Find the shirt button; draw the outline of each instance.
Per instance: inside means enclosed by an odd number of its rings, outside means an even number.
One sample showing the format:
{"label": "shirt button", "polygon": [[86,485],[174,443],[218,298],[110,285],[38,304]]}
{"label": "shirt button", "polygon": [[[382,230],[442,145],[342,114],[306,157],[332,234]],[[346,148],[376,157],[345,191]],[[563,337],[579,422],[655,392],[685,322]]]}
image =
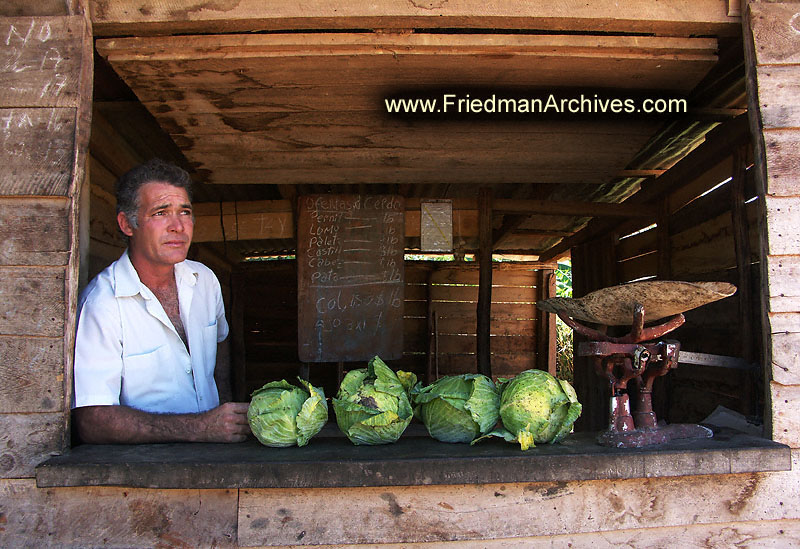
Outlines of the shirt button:
{"label": "shirt button", "polygon": [[193,371],[189,368],[188,368],[184,371],[188,374],[191,374],[192,372]]}

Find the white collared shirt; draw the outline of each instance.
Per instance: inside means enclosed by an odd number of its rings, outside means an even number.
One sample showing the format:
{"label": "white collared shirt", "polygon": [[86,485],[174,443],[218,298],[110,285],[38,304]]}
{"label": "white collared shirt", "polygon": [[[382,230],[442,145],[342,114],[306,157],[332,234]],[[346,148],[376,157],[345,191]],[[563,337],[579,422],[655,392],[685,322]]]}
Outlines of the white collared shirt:
{"label": "white collared shirt", "polygon": [[174,266],[178,292],[180,314],[189,346],[188,351],[162,306],[151,290],[141,282],[126,250],[124,254],[92,280],[81,295],[75,349],[73,407],[97,405],[125,405],[145,411],[159,413],[198,413],[218,406],[219,398],[214,378],[217,344],[227,338],[228,330],[219,283],[212,271],[201,263],[186,260]]}

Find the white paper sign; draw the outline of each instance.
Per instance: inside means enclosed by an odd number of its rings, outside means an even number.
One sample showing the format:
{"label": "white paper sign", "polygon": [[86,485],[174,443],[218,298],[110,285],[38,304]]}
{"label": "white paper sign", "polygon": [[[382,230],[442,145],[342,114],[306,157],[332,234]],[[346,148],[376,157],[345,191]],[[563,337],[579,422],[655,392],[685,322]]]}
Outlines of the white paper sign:
{"label": "white paper sign", "polygon": [[420,205],[421,211],[421,226],[420,230],[421,238],[421,250],[435,252],[449,252],[453,250],[452,226],[452,200],[433,200],[431,201],[421,201]]}

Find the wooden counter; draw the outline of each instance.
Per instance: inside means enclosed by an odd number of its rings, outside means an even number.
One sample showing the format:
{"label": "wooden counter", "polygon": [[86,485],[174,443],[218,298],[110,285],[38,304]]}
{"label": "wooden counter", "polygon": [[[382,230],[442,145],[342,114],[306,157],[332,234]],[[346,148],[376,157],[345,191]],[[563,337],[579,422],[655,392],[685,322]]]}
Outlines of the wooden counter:
{"label": "wooden counter", "polygon": [[712,439],[674,441],[664,445],[640,449],[607,448],[595,444],[595,434],[583,433],[572,434],[562,444],[543,444],[526,452],[520,451],[519,446],[496,439],[482,441],[474,446],[442,443],[430,438],[420,424],[412,424],[397,443],[383,446],[355,446],[340,434],[334,424],[329,424],[304,448],[268,448],[253,440],[238,444],[80,445],[64,455],[51,458],[36,468],[36,479],[38,487],[93,486],[124,486],[154,488],[290,488],[404,486],[446,484],[474,484],[644,478],[791,470],[790,447],[771,441],[730,430],[718,431]]}

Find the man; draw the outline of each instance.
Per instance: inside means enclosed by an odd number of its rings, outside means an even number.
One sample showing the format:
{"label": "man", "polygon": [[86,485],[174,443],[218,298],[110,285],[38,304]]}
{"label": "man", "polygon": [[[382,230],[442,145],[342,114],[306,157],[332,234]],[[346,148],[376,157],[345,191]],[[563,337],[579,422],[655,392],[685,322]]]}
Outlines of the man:
{"label": "man", "polygon": [[[186,171],[157,159],[130,170],[117,181],[117,219],[120,229],[128,238],[128,247],[124,254],[91,281],[81,296],[76,339],[74,381],[74,418],[81,440],[92,443],[136,443],[182,441],[241,442],[250,432],[246,416],[247,403],[228,402],[221,405],[215,378],[228,379],[218,359],[218,346],[229,334],[219,284],[211,269],[185,258],[192,239],[194,223],[191,202],[191,181]],[[230,385],[219,383],[224,395]]]}

